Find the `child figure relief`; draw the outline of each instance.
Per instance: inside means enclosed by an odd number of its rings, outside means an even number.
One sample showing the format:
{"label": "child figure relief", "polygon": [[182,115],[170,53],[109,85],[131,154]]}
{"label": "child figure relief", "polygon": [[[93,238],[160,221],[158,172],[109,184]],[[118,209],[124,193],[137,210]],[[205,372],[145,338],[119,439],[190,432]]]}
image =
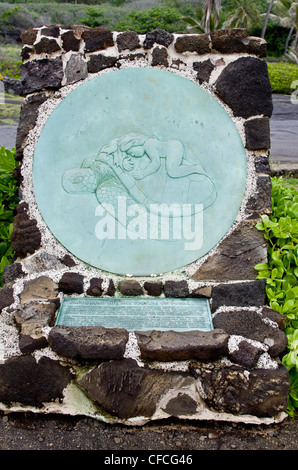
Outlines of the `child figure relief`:
{"label": "child figure relief", "polygon": [[[113,191],[108,190],[109,197],[126,194],[133,201],[142,204],[148,208],[150,203],[162,203],[152,186],[152,178],[147,181],[146,177],[154,174],[159,175],[159,185],[163,187],[159,194],[165,194],[171,179],[181,180],[180,184],[175,186],[177,190],[177,201],[172,202],[181,203],[181,193],[187,193],[187,187],[192,187],[192,194],[194,186],[197,194],[197,202],[203,204],[205,209],[214,203],[217,197],[216,187],[200,164],[187,163],[184,146],[179,140],[168,140],[162,141],[154,137],[150,137],[136,133],[130,133],[114,139],[100,149],[97,155],[85,159],[80,168],[67,171],[62,177],[62,186],[67,193],[80,193],[84,192],[95,193],[99,203],[106,202],[107,186],[112,187]],[[183,202],[188,202],[186,197]]]}
{"label": "child figure relief", "polygon": [[176,140],[161,141],[155,138],[149,138],[141,134],[128,134],[119,140],[119,149],[134,158],[140,158],[146,155],[150,161],[148,165],[143,169],[132,169],[132,175],[137,179],[142,179],[151,174],[156,172],[160,167],[162,158],[166,159],[166,168],[168,176],[172,178],[178,178],[190,175],[191,174],[206,174],[200,165],[187,165],[182,163],[185,157],[184,147],[180,141]]}

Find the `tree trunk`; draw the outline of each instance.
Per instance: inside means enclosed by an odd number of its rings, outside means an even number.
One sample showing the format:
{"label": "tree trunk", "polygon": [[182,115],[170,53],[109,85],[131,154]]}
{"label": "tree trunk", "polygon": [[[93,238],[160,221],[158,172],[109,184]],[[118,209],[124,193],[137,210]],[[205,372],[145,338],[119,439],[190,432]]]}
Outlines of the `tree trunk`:
{"label": "tree trunk", "polygon": [[298,30],[296,30],[296,33],[294,41],[292,46],[294,50],[296,50],[298,39]]}
{"label": "tree trunk", "polygon": [[262,30],[261,37],[262,38],[264,39],[268,22],[270,13],[272,9],[274,1],[275,0],[270,0],[270,1],[266,14]]}
{"label": "tree trunk", "polygon": [[288,50],[289,44],[290,39],[293,33],[294,27],[293,25],[290,30],[286,41],[284,53],[286,54]]}

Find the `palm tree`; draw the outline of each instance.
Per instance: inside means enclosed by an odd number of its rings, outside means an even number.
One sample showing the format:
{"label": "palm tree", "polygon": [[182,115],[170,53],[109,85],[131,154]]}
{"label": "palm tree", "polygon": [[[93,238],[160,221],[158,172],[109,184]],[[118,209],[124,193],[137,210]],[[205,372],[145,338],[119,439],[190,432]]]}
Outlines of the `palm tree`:
{"label": "palm tree", "polygon": [[210,31],[219,28],[221,23],[220,16],[221,4],[221,0],[205,0],[204,7],[195,9],[195,17],[182,17],[182,20],[190,25],[190,30],[192,31],[210,33]]}
{"label": "palm tree", "polygon": [[295,38],[292,47],[295,49],[297,45],[298,37],[298,2],[291,0],[275,0],[274,13],[270,13],[270,18],[277,20],[281,26],[285,27],[290,28],[288,36],[286,41],[285,48],[285,54],[288,50],[289,44],[293,33],[295,33]]}
{"label": "palm tree", "polygon": [[268,22],[273,5],[275,0],[270,0],[267,11],[266,13],[264,22],[262,30],[261,37],[262,38],[264,39],[265,37],[266,30]]}
{"label": "palm tree", "polygon": [[220,21],[221,0],[206,0],[204,9],[203,22],[205,26],[206,33],[209,33],[211,30],[210,25],[211,27],[211,23],[212,15],[213,15],[214,28],[212,29],[216,29]]}
{"label": "palm tree", "polygon": [[223,27],[228,28],[244,28],[248,30],[252,30],[252,27],[257,26],[260,22],[260,11],[255,2],[255,0],[230,0],[227,11],[228,18],[223,25]]}

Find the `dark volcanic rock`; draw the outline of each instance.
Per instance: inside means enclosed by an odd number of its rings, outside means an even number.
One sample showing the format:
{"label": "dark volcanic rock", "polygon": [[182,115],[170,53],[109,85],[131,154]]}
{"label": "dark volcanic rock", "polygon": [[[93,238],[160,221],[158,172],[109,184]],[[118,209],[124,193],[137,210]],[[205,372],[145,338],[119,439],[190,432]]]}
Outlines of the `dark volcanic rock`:
{"label": "dark volcanic rock", "polygon": [[44,53],[49,54],[51,54],[60,50],[61,49],[59,45],[55,39],[51,39],[44,37],[42,37],[40,41],[36,44],[34,46],[35,52],[38,54]]}
{"label": "dark volcanic rock", "polygon": [[231,335],[239,335],[265,344],[269,347],[268,351],[271,356],[275,357],[283,353],[287,345],[287,337],[284,332],[279,329],[276,323],[276,327],[267,322],[262,315],[258,314],[257,312],[243,309],[238,311],[225,311],[217,313],[213,319],[214,328],[219,328]]}
{"label": "dark volcanic rock", "polygon": [[34,128],[38,115],[38,110],[41,105],[47,98],[44,93],[40,93],[29,96],[22,104],[20,116],[19,123],[17,131],[16,144],[16,159],[20,161],[23,155],[23,150],[28,137],[29,132]]}
{"label": "dark volcanic rock", "polygon": [[212,48],[213,49],[219,52],[228,54],[235,53],[242,53],[253,54],[261,58],[265,58],[267,54],[267,43],[264,39],[257,37],[250,37],[245,29],[233,29],[231,30],[216,30],[211,32]]}
{"label": "dark volcanic rock", "polygon": [[164,285],[164,292],[166,297],[180,298],[184,298],[189,296],[189,291],[187,281],[183,280],[181,281],[166,281]]}
{"label": "dark volcanic rock", "polygon": [[47,26],[41,29],[41,33],[43,36],[47,36],[51,37],[58,38],[60,34],[60,27],[55,25],[49,25],[51,26]]}
{"label": "dark volcanic rock", "polygon": [[28,94],[45,89],[58,89],[61,87],[63,76],[63,66],[61,57],[58,57],[54,59],[43,59],[30,61],[25,63],[21,65],[21,76],[23,91],[24,95]]}
{"label": "dark volcanic rock", "polygon": [[73,31],[67,31],[61,35],[62,42],[63,48],[66,52],[71,51],[79,51],[80,45],[80,38],[76,37]]}
{"label": "dark volcanic rock", "polygon": [[113,296],[115,295],[115,291],[116,291],[114,283],[112,279],[110,279],[109,282],[108,289],[107,287],[107,292],[106,292],[108,296]]}
{"label": "dark volcanic rock", "polygon": [[208,332],[198,331],[179,332],[173,331],[137,331],[135,332],[143,360],[156,361],[170,361],[196,359],[207,360],[216,359],[228,352],[228,343],[229,335],[220,330],[213,330]]}
{"label": "dark volcanic rock", "polygon": [[198,35],[187,35],[179,36],[176,40],[175,44],[175,48],[178,53],[189,52],[195,52],[200,55],[202,55],[211,52],[211,44],[210,39],[208,34],[200,34]]}
{"label": "dark volcanic rock", "polygon": [[260,356],[264,351],[264,347],[260,347],[263,345],[259,345],[251,344],[247,339],[243,338],[242,340],[238,342],[237,347],[230,353],[230,357],[232,361],[237,363],[247,369],[250,369],[255,366],[256,363]]}
{"label": "dark volcanic rock", "polygon": [[278,369],[261,369],[251,370],[248,375],[244,368],[238,366],[226,367],[220,370],[204,370],[197,368],[193,364],[192,371],[194,376],[200,380],[200,385],[204,393],[204,400],[207,405],[213,409],[218,411],[240,415],[248,414],[260,417],[269,417],[274,416],[281,412],[285,412],[287,405],[287,392],[289,384],[289,375],[287,370],[282,366]]}
{"label": "dark volcanic rock", "polygon": [[36,30],[38,29],[29,29],[27,30],[22,32],[21,35],[21,39],[23,44],[33,45],[36,39],[38,31]]}
{"label": "dark volcanic rock", "polygon": [[28,213],[28,205],[25,203],[21,203],[17,209],[17,213],[14,219],[13,226],[13,232],[11,238],[11,244],[16,253],[16,257],[24,258],[28,254],[32,254],[40,247],[41,241],[41,235],[39,230],[37,226],[37,221],[34,219],[30,219]]}
{"label": "dark volcanic rock", "polygon": [[102,70],[106,68],[113,67],[116,63],[118,58],[114,57],[110,57],[101,55],[103,54],[100,54],[96,55],[91,55],[88,62],[88,72],[91,73],[95,73]]}
{"label": "dark volcanic rock", "polygon": [[269,79],[267,65],[265,61],[252,57],[242,57],[227,65],[217,80],[215,85],[216,91],[219,96],[232,110],[235,116],[246,118],[257,115],[263,115],[271,118],[273,108],[271,87]]}
{"label": "dark volcanic rock", "polygon": [[89,287],[87,291],[87,294],[91,296],[101,296],[103,292],[102,286],[103,280],[104,279],[98,278],[93,278],[90,280],[90,284]]}
{"label": "dark volcanic rock", "polygon": [[227,283],[221,283],[213,286],[212,307],[213,312],[222,306],[237,306],[241,307],[252,306],[259,307],[266,304],[266,279],[259,279],[259,280],[243,282]]}
{"label": "dark volcanic rock", "polygon": [[84,276],[80,274],[72,272],[66,272],[68,273],[64,273],[59,282],[59,290],[67,294],[75,293],[79,294],[83,293],[84,288],[83,285]]}
{"label": "dark volcanic rock", "polygon": [[69,357],[76,359],[91,360],[103,360],[122,359],[125,351],[125,347],[128,339],[128,333],[125,329],[113,328],[104,328],[100,326],[70,327],[57,325],[52,328],[49,335],[49,344],[54,351],[62,356]]}
{"label": "dark volcanic rock", "polygon": [[160,65],[166,67],[168,66],[168,53],[166,48],[155,47],[153,50],[152,55],[152,66],[155,66]]}
{"label": "dark volcanic rock", "polygon": [[255,168],[257,173],[270,174],[271,172],[269,160],[269,158],[266,154],[266,156],[260,155],[262,156],[257,156],[255,159]]}
{"label": "dark volcanic rock", "polygon": [[146,281],[144,284],[144,288],[150,296],[160,296],[162,292],[162,282],[150,281]]}
{"label": "dark volcanic rock", "polygon": [[244,123],[246,140],[246,148],[249,150],[255,150],[270,149],[270,130],[269,117],[263,118],[257,118],[249,120]]}
{"label": "dark volcanic rock", "polygon": [[4,287],[0,288],[0,312],[1,312],[3,308],[10,306],[14,301],[13,288],[9,286],[2,286]]}
{"label": "dark volcanic rock", "polygon": [[4,268],[4,273],[2,277],[2,281],[5,283],[8,283],[13,281],[24,276],[25,274],[22,268],[22,267],[21,263],[15,262],[10,265],[6,265]]}
{"label": "dark volcanic rock", "polygon": [[284,331],[286,323],[286,316],[272,309],[268,306],[263,306],[261,310],[261,312],[262,316],[269,319],[273,321],[277,324],[280,329],[280,330]]}
{"label": "dark volcanic rock", "polygon": [[197,80],[198,80],[200,84],[204,82],[208,82],[211,74],[215,67],[215,66],[211,61],[209,58],[208,60],[201,62],[194,62],[193,65],[193,69],[198,72],[197,73]]}
{"label": "dark volcanic rock", "polygon": [[26,406],[33,406],[41,409],[45,403],[53,401],[57,399],[62,400],[65,387],[69,384],[73,377],[69,367],[61,366],[59,362],[46,357],[41,357],[38,363],[31,355],[16,357],[6,360],[4,364],[0,364],[0,402],[9,406],[16,403]]}
{"label": "dark volcanic rock", "polygon": [[14,319],[20,330],[19,342],[19,346],[22,353],[30,353],[38,349],[45,348],[48,344],[43,328],[52,326],[55,317],[56,307],[54,302],[45,303],[37,302],[33,302],[20,306],[14,313]]}
{"label": "dark volcanic rock", "polygon": [[193,275],[192,279],[198,281],[211,281],[246,280],[254,280],[256,276],[256,272],[254,266],[258,263],[267,262],[267,247],[265,242],[263,233],[256,229],[256,220],[249,220],[243,222],[227,237],[220,243],[216,253],[208,258],[198,269]]}
{"label": "dark volcanic rock", "polygon": [[131,51],[136,49],[140,47],[140,43],[139,36],[136,32],[130,31],[126,31],[122,33],[120,33],[117,37],[117,46],[120,53],[124,50],[129,50]]}
{"label": "dark volcanic rock", "polygon": [[144,48],[144,49],[148,49],[152,48],[155,43],[167,47],[172,43],[174,39],[174,35],[164,30],[160,29],[154,29],[156,30],[146,33],[145,39],[143,44]]}
{"label": "dark volcanic rock", "polygon": [[126,296],[136,296],[141,295],[143,294],[143,290],[141,286],[138,281],[134,280],[124,280],[119,282],[118,287],[118,288],[121,293],[122,294]]}
{"label": "dark volcanic rock", "polygon": [[135,361],[131,359],[125,359],[121,361],[110,361],[102,364],[89,372],[79,380],[79,385],[85,389],[89,397],[96,402],[109,413],[120,418],[128,418],[140,416],[149,417],[153,415],[161,398],[170,390],[179,389],[183,389],[184,393],[181,395],[180,406],[178,406],[178,397],[176,401],[177,411],[180,407],[180,413],[186,415],[193,414],[196,409],[194,401],[191,401],[191,408],[189,401],[185,399],[188,387],[195,384],[194,378],[187,374],[172,372],[165,372],[157,370],[152,370],[146,367],[139,367]]}
{"label": "dark volcanic rock", "polygon": [[272,210],[271,191],[271,187],[272,185],[270,175],[257,175],[256,188],[254,192],[248,200],[247,205],[247,210],[252,212],[256,219],[260,214],[271,214]]}
{"label": "dark volcanic rock", "polygon": [[105,28],[101,27],[97,27],[89,30],[83,31],[82,36],[85,42],[85,52],[94,52],[100,50],[106,49],[114,45],[113,36],[112,32]]}

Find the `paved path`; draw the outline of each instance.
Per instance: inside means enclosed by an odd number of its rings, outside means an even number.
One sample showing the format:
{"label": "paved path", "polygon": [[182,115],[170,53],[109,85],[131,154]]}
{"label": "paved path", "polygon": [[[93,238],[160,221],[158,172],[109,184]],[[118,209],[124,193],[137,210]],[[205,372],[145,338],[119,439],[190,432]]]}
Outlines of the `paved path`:
{"label": "paved path", "polygon": [[9,149],[10,149],[15,146],[17,129],[17,126],[10,125],[8,126],[0,125],[0,147],[3,146]]}
{"label": "paved path", "polygon": [[271,135],[271,161],[281,163],[296,163],[298,166],[298,104],[291,104],[290,96],[278,95],[273,95],[273,114],[270,121]]}

